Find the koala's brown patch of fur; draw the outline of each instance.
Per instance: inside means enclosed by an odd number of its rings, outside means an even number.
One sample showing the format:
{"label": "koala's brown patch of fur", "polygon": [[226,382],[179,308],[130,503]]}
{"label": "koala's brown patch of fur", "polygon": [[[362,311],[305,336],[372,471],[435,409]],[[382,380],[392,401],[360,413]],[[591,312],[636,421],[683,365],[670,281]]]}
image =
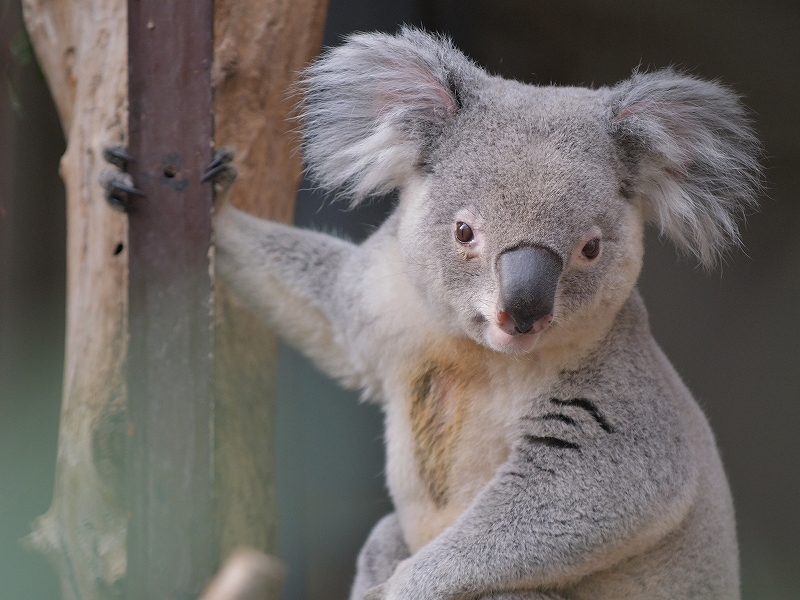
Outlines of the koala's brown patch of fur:
{"label": "koala's brown patch of fur", "polygon": [[410,420],[415,441],[414,449],[420,475],[427,487],[432,500],[439,508],[448,502],[448,474],[453,449],[461,424],[461,411],[454,396],[455,384],[450,370],[436,365],[430,365],[411,383]]}
{"label": "koala's brown patch of fur", "polygon": [[465,419],[471,396],[464,383],[471,380],[465,376],[463,368],[455,366],[451,361],[427,360],[416,375],[411,377],[410,392],[410,421],[414,439],[414,451],[421,479],[427,487],[431,498],[437,507],[443,507],[449,500],[449,474],[455,451]]}

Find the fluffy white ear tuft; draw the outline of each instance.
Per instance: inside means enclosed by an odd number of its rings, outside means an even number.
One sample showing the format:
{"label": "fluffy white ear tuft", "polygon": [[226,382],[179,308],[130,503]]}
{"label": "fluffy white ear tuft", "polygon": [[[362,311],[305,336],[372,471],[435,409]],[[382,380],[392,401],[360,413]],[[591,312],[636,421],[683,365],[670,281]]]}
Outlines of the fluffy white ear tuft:
{"label": "fluffy white ear tuft", "polygon": [[344,45],[328,51],[306,70],[300,86],[304,96],[302,116],[305,121],[304,154],[311,175],[324,187],[337,188],[357,203],[370,194],[386,193],[405,184],[412,175],[425,171],[427,159],[438,138],[459,112],[468,84],[485,75],[445,38],[430,35],[412,28],[405,28],[396,36],[376,33],[351,35]]}
{"label": "fluffy white ear tuft", "polygon": [[712,267],[728,247],[738,244],[740,239],[736,220],[757,207],[756,196],[761,188],[760,146],[745,110],[736,95],[723,86],[665,69],[651,73],[635,73],[633,77],[612,89],[611,118],[612,133],[623,150],[623,156],[630,169],[632,192],[646,202],[652,220],[679,248],[693,253],[705,267]]}

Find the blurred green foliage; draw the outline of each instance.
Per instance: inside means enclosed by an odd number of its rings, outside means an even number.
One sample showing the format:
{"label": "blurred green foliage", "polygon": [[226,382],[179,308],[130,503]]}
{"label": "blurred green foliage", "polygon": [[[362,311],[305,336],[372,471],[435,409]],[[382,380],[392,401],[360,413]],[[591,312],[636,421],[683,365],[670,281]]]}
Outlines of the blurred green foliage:
{"label": "blurred green foliage", "polygon": [[[8,96],[12,109],[19,118],[24,114],[20,93],[16,82],[18,70],[26,68],[32,65],[36,68],[39,75],[43,77],[36,61],[32,46],[27,31],[21,27],[12,37],[8,45],[8,56],[3,69],[6,82]],[[2,13],[4,17],[7,12],[11,0],[3,0]]]}

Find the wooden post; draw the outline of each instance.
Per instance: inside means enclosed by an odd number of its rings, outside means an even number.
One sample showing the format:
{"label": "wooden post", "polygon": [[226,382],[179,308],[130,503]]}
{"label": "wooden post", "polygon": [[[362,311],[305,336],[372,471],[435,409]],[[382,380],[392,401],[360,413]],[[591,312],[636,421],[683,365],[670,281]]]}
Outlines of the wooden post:
{"label": "wooden post", "polygon": [[[123,451],[128,430],[126,368],[128,320],[128,237],[126,216],[108,208],[98,183],[103,146],[127,141],[127,17],[125,0],[23,0],[25,19],[37,56],[53,93],[68,144],[60,169],[66,185],[68,210],[67,341],[58,462],[53,502],[47,514],[39,518],[28,541],[51,560],[61,579],[63,597],[68,600],[114,599],[122,596],[128,559],[126,548],[128,514]],[[214,58],[211,70],[217,144],[235,147],[240,176],[233,193],[234,204],[261,216],[290,222],[301,166],[295,139],[287,133],[297,125],[287,121],[293,101],[286,92],[298,72],[319,49],[327,0],[214,0]],[[272,456],[272,427],[275,369],[275,340],[232,296],[215,286],[214,374],[213,505],[211,556],[222,558],[243,543],[274,554],[277,541]],[[178,83],[172,87],[175,97],[185,101],[189,92]],[[142,156],[135,169],[154,169]],[[189,163],[181,163],[175,173],[184,171]],[[137,171],[137,185],[145,185]]]}
{"label": "wooden post", "polygon": [[129,170],[145,197],[137,198],[129,215],[129,275],[128,434],[127,489],[131,516],[128,529],[126,598],[196,598],[214,572],[213,457],[211,221],[212,186],[200,182],[205,166],[210,162],[213,125],[210,73],[212,57],[212,0],[173,3],[160,0],[128,0],[129,154],[134,158]]}

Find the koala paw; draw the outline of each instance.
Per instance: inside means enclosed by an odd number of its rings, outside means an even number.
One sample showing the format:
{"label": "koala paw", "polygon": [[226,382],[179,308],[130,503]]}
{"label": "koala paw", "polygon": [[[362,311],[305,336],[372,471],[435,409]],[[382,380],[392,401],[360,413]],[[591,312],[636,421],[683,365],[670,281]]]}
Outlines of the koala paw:
{"label": "koala paw", "polygon": [[367,591],[362,600],[385,600],[387,596],[387,586],[385,583],[373,587],[368,590]]}
{"label": "koala paw", "polygon": [[500,592],[485,596],[481,596],[480,600],[564,600],[559,596],[553,595],[548,593],[536,592],[528,592],[520,591],[518,592]]}
{"label": "koala paw", "polygon": [[238,173],[232,162],[236,152],[230,148],[223,147],[217,150],[212,161],[207,167],[201,181],[202,182],[212,181],[217,198],[216,202],[219,203],[220,199],[225,200],[230,190],[238,175]]}
{"label": "koala paw", "polygon": [[[369,590],[366,597],[372,600],[423,600],[436,597],[420,587],[422,584],[420,578],[415,578],[412,574],[412,568],[415,564],[414,557],[410,557],[400,562],[391,577],[384,583]],[[377,594],[372,597],[372,593]]]}
{"label": "koala paw", "polygon": [[99,175],[98,180],[105,193],[106,199],[111,207],[117,210],[128,212],[134,207],[130,197],[136,196],[143,197],[143,193],[135,187],[132,177],[125,171],[132,158],[126,154],[126,149],[122,146],[108,146],[103,151],[103,158],[113,166],[102,170]]}

